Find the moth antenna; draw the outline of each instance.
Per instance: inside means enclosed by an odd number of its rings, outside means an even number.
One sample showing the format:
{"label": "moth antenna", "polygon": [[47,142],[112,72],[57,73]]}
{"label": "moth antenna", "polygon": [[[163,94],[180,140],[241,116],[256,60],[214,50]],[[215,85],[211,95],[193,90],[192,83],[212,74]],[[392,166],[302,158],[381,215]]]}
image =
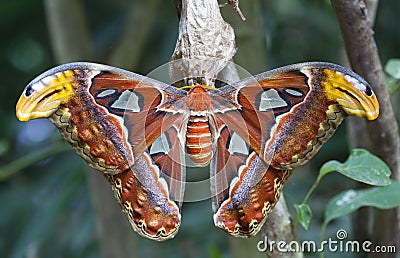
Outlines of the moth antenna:
{"label": "moth antenna", "polygon": [[193,86],[195,85],[195,81],[193,77],[193,74],[191,70],[189,70],[188,73],[188,77],[186,77],[187,81],[187,85],[189,86]]}
{"label": "moth antenna", "polygon": [[191,85],[190,84],[191,75],[190,77],[191,72],[190,71],[186,73],[184,69],[182,68],[183,79],[184,85],[185,86]]}
{"label": "moth antenna", "polygon": [[210,81],[211,79],[210,84],[211,82],[214,86],[215,84],[215,82],[217,79],[218,74],[216,73],[211,77]]}

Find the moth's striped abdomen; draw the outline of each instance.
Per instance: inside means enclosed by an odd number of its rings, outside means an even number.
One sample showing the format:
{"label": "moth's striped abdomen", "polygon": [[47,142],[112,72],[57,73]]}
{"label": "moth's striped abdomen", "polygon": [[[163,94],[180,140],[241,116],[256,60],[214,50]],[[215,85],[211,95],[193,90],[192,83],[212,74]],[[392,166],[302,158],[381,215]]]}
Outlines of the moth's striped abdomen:
{"label": "moth's striped abdomen", "polygon": [[194,164],[195,165],[201,167],[208,165],[212,157],[212,135],[210,130],[209,123],[207,116],[190,116],[188,122],[187,126],[186,141],[186,151]]}

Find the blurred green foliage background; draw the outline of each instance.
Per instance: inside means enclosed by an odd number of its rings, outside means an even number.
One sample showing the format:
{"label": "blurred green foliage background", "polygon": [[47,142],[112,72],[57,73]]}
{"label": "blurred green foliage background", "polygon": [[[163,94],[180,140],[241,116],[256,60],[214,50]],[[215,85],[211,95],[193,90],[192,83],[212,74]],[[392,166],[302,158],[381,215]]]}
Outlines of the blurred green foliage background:
{"label": "blurred green foliage background", "polygon": [[[55,128],[48,120],[36,120],[25,123],[17,121],[15,114],[15,104],[25,85],[38,74],[58,64],[53,55],[44,6],[42,0],[0,0],[0,24],[1,30],[0,53],[1,76],[0,117],[0,257],[102,257],[100,245],[97,238],[96,223],[87,176],[87,166],[62,140]],[[233,25],[236,31],[238,52],[235,62],[254,74],[282,65],[305,61],[318,60],[341,63],[343,54],[341,36],[330,2],[326,0],[266,0],[247,3],[243,0],[242,9],[248,21],[242,23],[231,7],[224,7],[222,11],[225,20]],[[176,238],[165,243],[155,243],[141,238],[132,231],[131,237],[135,239],[137,251],[125,255],[131,257],[240,257],[236,248],[247,248],[247,256],[263,255],[256,250],[257,237],[246,245],[245,240],[234,239],[213,226],[210,200],[193,203],[185,203],[183,210],[183,225]],[[160,1],[154,12],[146,14],[151,18],[151,26],[144,39],[145,43],[134,67],[124,67],[144,75],[168,61],[174,49],[178,30],[178,20],[173,1]],[[75,61],[98,61],[111,52],[131,9],[132,0],[83,0],[94,52],[93,60],[80,59]],[[289,207],[293,211],[293,204],[300,202],[315,178],[321,164],[330,159],[344,160],[348,153],[345,126],[341,126],[337,133],[309,164],[296,171],[283,190]],[[377,43],[383,65],[388,59],[400,56],[400,0],[386,0],[380,2],[374,28]],[[351,187],[352,182],[338,175],[332,175],[329,180],[323,182],[310,202],[314,215],[310,230],[306,231],[299,229],[298,234],[299,239],[317,240],[322,213],[327,200],[341,190]],[[18,172],[5,177],[5,168],[11,164],[15,167],[29,164],[33,155],[44,154],[45,158],[39,162],[13,171]],[[345,218],[334,222],[330,228],[332,234],[339,228],[351,229],[350,220]],[[247,24],[258,24],[261,29],[254,34]]]}

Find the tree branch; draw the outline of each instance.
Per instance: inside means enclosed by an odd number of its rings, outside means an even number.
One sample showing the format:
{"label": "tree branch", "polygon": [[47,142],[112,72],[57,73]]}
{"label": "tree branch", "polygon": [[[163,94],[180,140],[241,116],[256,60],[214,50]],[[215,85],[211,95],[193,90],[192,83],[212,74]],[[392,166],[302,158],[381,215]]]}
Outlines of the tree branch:
{"label": "tree branch", "polygon": [[[211,78],[225,67],[224,71],[220,75],[229,82],[239,78],[237,71],[234,66],[230,65],[226,66],[236,52],[235,45],[235,36],[232,27],[223,20],[216,0],[183,0],[181,4],[176,2],[176,6],[180,8],[180,15],[179,34],[175,50],[170,60],[187,59],[183,64],[186,71],[197,72],[203,74],[192,74],[192,76],[204,76],[203,71],[206,72],[205,76]],[[261,236],[263,240],[265,235],[275,240],[293,240],[294,238],[290,223],[289,214],[282,196],[278,203],[268,219],[265,226],[262,230]],[[249,249],[244,250],[247,256],[260,255],[253,252],[259,239],[255,238],[248,240],[231,239],[231,244],[235,257],[240,257],[237,248],[237,243],[246,241],[246,245]],[[252,60],[258,60],[262,67],[266,66],[258,53]],[[274,253],[265,253],[271,257],[282,257],[282,253],[276,252],[276,249]],[[287,253],[285,257],[298,257],[302,254],[296,253]],[[181,71],[182,67],[175,66],[169,69]],[[248,47],[254,53],[254,47]],[[179,62],[179,66],[182,66],[182,62]],[[243,49],[244,54],[247,49]],[[171,81],[176,81],[172,77]]]}
{"label": "tree branch", "polygon": [[235,33],[237,41],[236,43],[238,50],[234,58],[235,62],[239,64],[251,73],[256,74],[265,71],[267,66],[267,58],[266,49],[267,49],[265,37],[265,28],[263,28],[260,17],[263,15],[262,12],[261,0],[255,1],[244,1],[240,2],[241,8],[246,16],[246,21],[244,22],[240,19],[231,6],[228,6],[221,9],[222,12],[227,18],[229,13],[232,18],[230,20],[231,25],[235,28]]}
{"label": "tree branch", "polygon": [[116,42],[115,46],[108,59],[107,64],[128,69],[136,66],[142,52],[144,44],[146,43],[151,27],[154,21],[154,16],[149,14],[155,14],[161,2],[157,0],[149,0],[147,1],[132,1],[129,14],[128,19],[120,36]]}
{"label": "tree branch", "polygon": [[[291,223],[290,215],[286,205],[285,199],[282,195],[281,197],[275,206],[273,210],[269,216],[266,223],[261,230],[261,235],[263,240],[275,241],[275,243],[282,241],[285,243],[289,243],[296,240]],[[274,249],[270,253],[268,247],[266,254],[271,258],[283,258],[281,257],[290,258],[300,258],[304,256],[300,249],[295,252],[287,252],[283,253],[278,250]],[[276,248],[276,245],[272,246]]]}
{"label": "tree branch", "polygon": [[[367,127],[367,121],[358,117],[350,116],[347,123],[348,127],[348,141],[351,149],[358,148],[371,149]],[[359,241],[360,243],[366,241],[370,239],[370,229],[369,224],[365,223],[365,221],[370,221],[372,214],[371,209],[367,207],[363,207],[352,213],[352,227],[353,239]],[[367,0],[366,2],[368,9],[368,17],[371,22],[371,27],[374,23],[378,4],[379,0]],[[359,182],[354,182],[355,188],[365,188],[370,186]],[[347,57],[345,53],[345,49],[343,47],[343,63],[347,66],[349,66],[349,62]]]}
{"label": "tree branch", "polygon": [[[353,69],[367,80],[375,90],[380,104],[380,115],[377,120],[366,124],[371,138],[372,147],[371,151],[385,161],[392,171],[392,177],[398,180],[400,179],[399,162],[399,141],[398,128],[385,81],[384,75],[378,54],[376,44],[373,37],[373,33],[365,4],[362,0],[332,0],[332,4],[336,12],[343,36],[349,60]],[[399,213],[394,210],[388,211],[376,211],[378,216],[375,224],[373,236],[374,244],[396,244],[399,249],[400,235],[400,230]]]}
{"label": "tree branch", "polygon": [[45,0],[44,2],[46,11],[47,19],[50,35],[50,39],[52,43],[53,52],[58,63],[62,63],[76,61],[81,61],[83,57],[91,61],[92,57],[91,41],[88,26],[85,17],[83,6],[81,0],[72,0],[68,1],[64,0]]}
{"label": "tree branch", "polygon": [[101,173],[89,167],[88,172],[89,185],[91,192],[91,197],[96,217],[95,219],[96,225],[96,229],[103,258],[112,257],[125,257],[137,253],[141,253],[138,250],[138,237],[137,233],[133,231],[131,226],[122,211],[116,200],[109,184]]}

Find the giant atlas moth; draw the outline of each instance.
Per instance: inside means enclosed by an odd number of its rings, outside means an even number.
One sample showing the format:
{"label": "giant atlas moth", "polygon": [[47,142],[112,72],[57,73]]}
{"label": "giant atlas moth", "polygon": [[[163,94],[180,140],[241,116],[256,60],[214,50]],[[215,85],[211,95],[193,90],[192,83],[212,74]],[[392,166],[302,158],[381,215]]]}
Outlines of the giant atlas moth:
{"label": "giant atlas moth", "polygon": [[292,65],[265,72],[252,77],[218,87],[197,82],[177,87],[127,71],[104,65],[89,63],[71,63],[56,67],[40,75],[27,85],[16,106],[17,117],[22,121],[48,117],[56,125],[63,136],[89,165],[103,173],[111,185],[117,199],[135,231],[147,238],[155,240],[165,240],[171,238],[177,233],[181,218],[180,210],[185,186],[186,162],[199,166],[209,166],[214,224],[234,236],[250,237],[259,231],[278,199],[283,186],[293,169],[309,160],[332,134],[346,114],[374,120],[379,114],[379,106],[376,96],[368,83],[352,71],[338,65],[320,62],[312,62]]}

